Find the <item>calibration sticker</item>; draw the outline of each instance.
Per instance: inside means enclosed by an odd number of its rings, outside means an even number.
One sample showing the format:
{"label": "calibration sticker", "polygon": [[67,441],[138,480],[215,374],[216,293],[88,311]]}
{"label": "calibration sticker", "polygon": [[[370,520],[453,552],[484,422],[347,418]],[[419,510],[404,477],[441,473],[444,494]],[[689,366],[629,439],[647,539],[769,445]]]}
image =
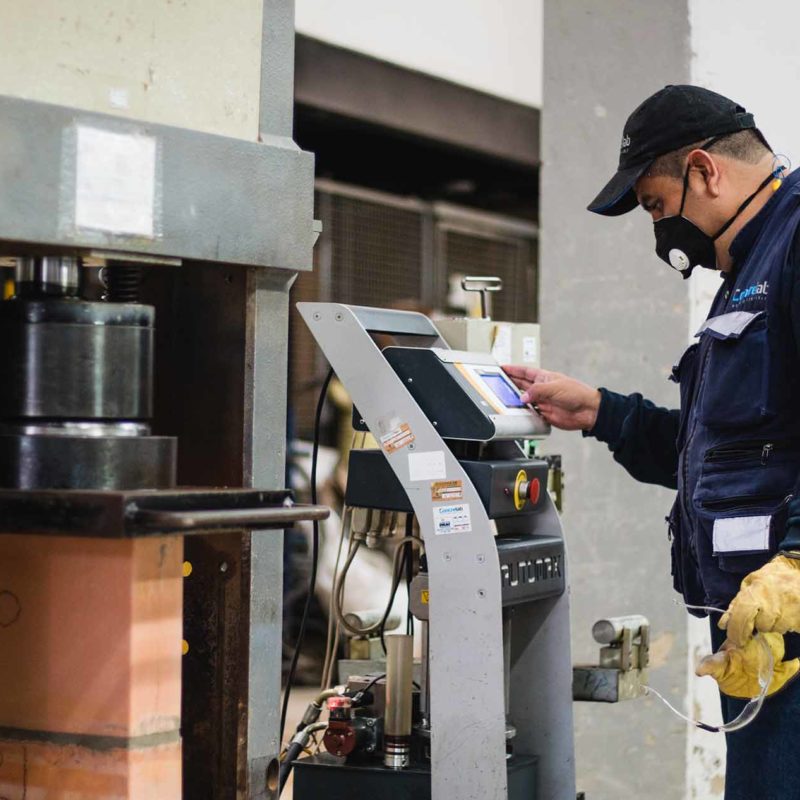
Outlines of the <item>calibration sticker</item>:
{"label": "calibration sticker", "polygon": [[450,503],[463,500],[464,496],[462,480],[447,480],[445,481],[439,481],[431,483],[431,497],[433,502],[448,502]]}
{"label": "calibration sticker", "polygon": [[464,503],[433,507],[434,533],[438,535],[469,532],[472,530],[469,504]]}
{"label": "calibration sticker", "polygon": [[380,443],[383,449],[388,453],[393,453],[412,443],[416,439],[408,423],[401,423],[380,438]]}

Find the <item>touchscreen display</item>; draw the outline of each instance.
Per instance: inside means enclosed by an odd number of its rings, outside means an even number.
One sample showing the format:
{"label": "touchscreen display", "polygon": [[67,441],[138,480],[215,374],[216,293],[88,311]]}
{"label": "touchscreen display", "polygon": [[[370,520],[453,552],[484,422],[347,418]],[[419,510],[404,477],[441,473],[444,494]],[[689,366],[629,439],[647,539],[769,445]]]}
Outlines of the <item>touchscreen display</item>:
{"label": "touchscreen display", "polygon": [[480,376],[486,384],[503,404],[508,408],[524,408],[525,406],[513,385],[510,382],[504,375],[493,372],[479,372]]}

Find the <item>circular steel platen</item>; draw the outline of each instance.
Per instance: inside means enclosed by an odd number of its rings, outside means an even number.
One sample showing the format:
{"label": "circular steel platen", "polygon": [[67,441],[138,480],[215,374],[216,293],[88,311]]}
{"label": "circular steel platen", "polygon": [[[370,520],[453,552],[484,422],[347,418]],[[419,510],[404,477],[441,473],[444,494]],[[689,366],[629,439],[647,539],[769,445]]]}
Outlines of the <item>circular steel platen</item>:
{"label": "circular steel platen", "polygon": [[0,488],[29,490],[38,489],[130,490],[139,489],[164,489],[174,487],[176,482],[177,439],[172,437],[134,436],[81,436],[11,435],[0,435]]}
{"label": "circular steel platen", "polygon": [[75,300],[31,300],[17,299],[0,303],[0,336],[3,342],[4,356],[0,363],[0,419],[15,420],[42,418],[49,420],[143,420],[152,416],[154,329],[154,309],[145,306],[86,302]]}

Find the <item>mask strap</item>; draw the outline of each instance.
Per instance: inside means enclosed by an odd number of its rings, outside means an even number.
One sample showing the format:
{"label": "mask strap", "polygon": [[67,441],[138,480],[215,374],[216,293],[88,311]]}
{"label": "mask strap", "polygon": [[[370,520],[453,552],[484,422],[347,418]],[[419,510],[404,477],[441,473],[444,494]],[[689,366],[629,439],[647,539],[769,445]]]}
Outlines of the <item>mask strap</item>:
{"label": "mask strap", "polygon": [[748,196],[738,208],[734,215],[711,237],[713,242],[716,240],[728,230],[733,223],[763,189],[776,178],[775,172],[770,172],[770,174],[763,180],[752,194]]}

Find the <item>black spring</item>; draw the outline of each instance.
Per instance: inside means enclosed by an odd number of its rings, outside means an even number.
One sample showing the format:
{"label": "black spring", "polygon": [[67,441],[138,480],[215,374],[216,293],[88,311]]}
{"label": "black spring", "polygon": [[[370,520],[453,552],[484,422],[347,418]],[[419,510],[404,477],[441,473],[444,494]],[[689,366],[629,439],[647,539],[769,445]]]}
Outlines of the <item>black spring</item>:
{"label": "black spring", "polygon": [[142,277],[142,267],[134,265],[111,264],[105,268],[106,299],[110,302],[131,303],[139,302],[139,293]]}

